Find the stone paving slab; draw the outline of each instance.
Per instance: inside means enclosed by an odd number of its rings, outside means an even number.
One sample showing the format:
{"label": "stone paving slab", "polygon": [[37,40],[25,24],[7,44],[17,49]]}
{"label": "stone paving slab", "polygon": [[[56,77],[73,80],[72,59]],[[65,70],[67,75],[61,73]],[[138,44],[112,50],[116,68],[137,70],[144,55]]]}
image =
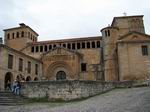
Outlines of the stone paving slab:
{"label": "stone paving slab", "polygon": [[107,93],[96,96],[83,101],[74,102],[66,103],[38,103],[30,104],[19,106],[0,106],[0,112],[150,112],[150,87],[141,87],[139,88],[120,89],[116,89]]}

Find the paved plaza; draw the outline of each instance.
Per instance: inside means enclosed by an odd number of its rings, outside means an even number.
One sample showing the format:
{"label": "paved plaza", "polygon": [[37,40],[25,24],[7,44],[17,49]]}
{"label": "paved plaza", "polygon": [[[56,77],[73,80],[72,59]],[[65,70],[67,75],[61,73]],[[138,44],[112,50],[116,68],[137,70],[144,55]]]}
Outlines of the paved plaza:
{"label": "paved plaza", "polygon": [[141,88],[137,88],[119,89],[115,89],[112,91],[90,98],[86,100],[73,102],[65,103],[35,103],[18,106],[0,106],[0,112],[150,112],[150,87],[139,87]]}

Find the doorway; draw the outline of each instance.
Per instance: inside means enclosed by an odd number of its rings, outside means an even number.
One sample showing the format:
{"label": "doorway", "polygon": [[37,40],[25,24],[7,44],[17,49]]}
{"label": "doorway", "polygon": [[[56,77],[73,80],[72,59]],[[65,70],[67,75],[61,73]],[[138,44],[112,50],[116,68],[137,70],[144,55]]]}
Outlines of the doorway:
{"label": "doorway", "polygon": [[5,83],[4,86],[6,90],[8,88],[6,87],[11,88],[11,84],[13,80],[13,74],[11,72],[7,72],[9,73],[6,73],[5,78]]}
{"label": "doorway", "polygon": [[63,71],[58,71],[56,75],[56,80],[66,80],[66,73]]}

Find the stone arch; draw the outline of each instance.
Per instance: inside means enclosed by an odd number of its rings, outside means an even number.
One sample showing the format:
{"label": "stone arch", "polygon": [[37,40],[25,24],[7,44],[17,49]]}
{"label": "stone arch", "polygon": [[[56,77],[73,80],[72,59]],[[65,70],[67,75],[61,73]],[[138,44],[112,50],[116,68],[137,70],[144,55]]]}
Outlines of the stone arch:
{"label": "stone arch", "polygon": [[38,81],[38,78],[36,77],[35,76],[34,81]]}
{"label": "stone arch", "polygon": [[[5,76],[5,78],[4,82],[5,80],[4,85],[5,90],[6,89],[8,85],[8,83],[11,84],[13,81],[13,74],[11,72],[7,72]],[[12,85],[10,85],[10,86],[11,86]]]}
{"label": "stone arch", "polygon": [[46,75],[48,76],[45,76],[49,79],[53,79],[54,80],[55,79],[56,81],[56,74],[60,71],[64,71],[66,74],[66,79],[73,79],[74,78],[74,74],[71,67],[65,62],[61,61],[57,61],[59,62],[55,62],[50,65],[47,70]]}
{"label": "stone arch", "polygon": [[26,81],[31,81],[32,80],[30,76],[27,76],[26,79]]}

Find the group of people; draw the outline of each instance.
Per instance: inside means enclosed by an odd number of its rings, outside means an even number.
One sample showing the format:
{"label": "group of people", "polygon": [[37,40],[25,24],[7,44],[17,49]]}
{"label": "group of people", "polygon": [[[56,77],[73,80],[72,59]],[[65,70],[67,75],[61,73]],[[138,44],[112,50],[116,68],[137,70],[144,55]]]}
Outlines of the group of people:
{"label": "group of people", "polygon": [[19,80],[15,80],[12,85],[11,85],[10,81],[7,82],[7,86],[6,89],[8,89],[14,93],[16,95],[20,95],[21,84]]}

